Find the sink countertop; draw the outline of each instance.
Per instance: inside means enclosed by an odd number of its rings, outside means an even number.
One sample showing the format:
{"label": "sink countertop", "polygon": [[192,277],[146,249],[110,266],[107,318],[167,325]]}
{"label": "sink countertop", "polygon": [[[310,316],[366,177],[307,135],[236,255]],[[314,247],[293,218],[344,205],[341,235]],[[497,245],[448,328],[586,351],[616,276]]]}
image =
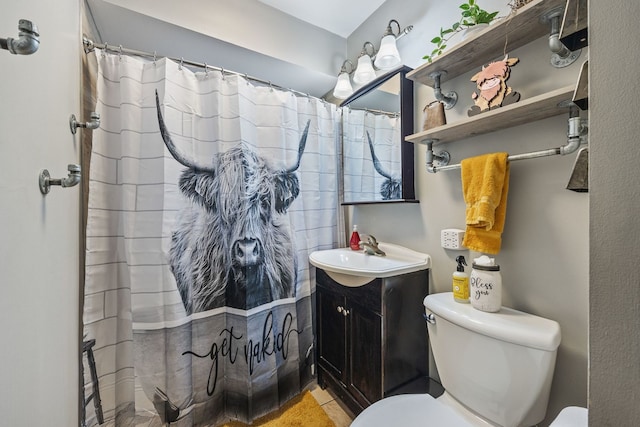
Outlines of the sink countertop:
{"label": "sink countertop", "polygon": [[364,251],[354,251],[349,248],[340,248],[327,250],[315,251],[308,256],[311,264],[326,271],[333,279],[346,286],[361,286],[375,278],[384,278],[431,268],[431,258],[428,254],[422,253],[394,244],[379,242],[379,248],[386,253],[386,256],[367,255]]}

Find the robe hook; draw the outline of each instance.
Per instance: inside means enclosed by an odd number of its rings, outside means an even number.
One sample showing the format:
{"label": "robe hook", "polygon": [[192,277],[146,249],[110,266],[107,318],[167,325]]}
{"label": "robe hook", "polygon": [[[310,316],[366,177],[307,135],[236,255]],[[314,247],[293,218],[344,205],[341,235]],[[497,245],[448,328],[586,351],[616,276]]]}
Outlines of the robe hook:
{"label": "robe hook", "polygon": [[58,185],[64,187],[72,187],[78,184],[81,178],[81,167],[77,164],[68,164],[68,170],[69,172],[67,177],[59,179],[55,179],[51,177],[47,169],[42,170],[39,176],[39,187],[42,194],[44,195],[48,194],[52,185]]}
{"label": "robe hook", "polygon": [[69,119],[70,129],[72,134],[75,135],[78,127],[83,128],[92,129],[90,130],[97,129],[100,125],[100,114],[96,112],[92,112],[90,115],[91,120],[87,122],[83,123],[77,121],[76,117],[73,113]]}

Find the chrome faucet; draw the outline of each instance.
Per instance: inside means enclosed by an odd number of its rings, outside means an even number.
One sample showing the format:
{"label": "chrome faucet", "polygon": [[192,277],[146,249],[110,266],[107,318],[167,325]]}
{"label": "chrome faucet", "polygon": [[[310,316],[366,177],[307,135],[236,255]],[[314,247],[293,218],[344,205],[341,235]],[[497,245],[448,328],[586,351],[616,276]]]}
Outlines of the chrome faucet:
{"label": "chrome faucet", "polygon": [[364,252],[369,255],[386,256],[386,253],[380,249],[379,250],[377,239],[372,235],[367,235],[367,242],[361,241],[360,244],[363,248]]}

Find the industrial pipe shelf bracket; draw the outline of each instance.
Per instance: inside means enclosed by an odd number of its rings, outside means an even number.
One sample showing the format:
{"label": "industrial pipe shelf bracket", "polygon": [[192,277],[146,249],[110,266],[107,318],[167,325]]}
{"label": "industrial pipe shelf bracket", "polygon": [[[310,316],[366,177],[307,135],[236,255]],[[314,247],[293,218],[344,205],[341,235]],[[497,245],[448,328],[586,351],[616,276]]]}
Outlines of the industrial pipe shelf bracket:
{"label": "industrial pipe shelf bracket", "polygon": [[439,141],[436,139],[426,139],[420,142],[426,145],[427,149],[426,154],[426,168],[428,172],[435,173],[437,168],[449,165],[450,159],[450,153],[447,151],[441,151],[438,153],[434,153],[433,148],[433,143]]}
{"label": "industrial pipe shelf bracket", "polygon": [[581,48],[574,51],[569,50],[560,40],[561,20],[564,14],[564,7],[560,6],[545,13],[539,18],[540,22],[544,24],[549,23],[550,25],[549,47],[552,53],[552,56],[550,61],[553,66],[557,68],[562,68],[570,65],[578,59],[581,53]]}
{"label": "industrial pipe shelf bracket", "polygon": [[457,92],[453,91],[448,92],[445,94],[442,93],[440,85],[441,76],[446,74],[446,71],[442,70],[443,71],[436,71],[429,74],[429,77],[433,79],[434,83],[433,87],[436,100],[442,102],[444,105],[445,109],[451,109],[456,105],[458,98]]}

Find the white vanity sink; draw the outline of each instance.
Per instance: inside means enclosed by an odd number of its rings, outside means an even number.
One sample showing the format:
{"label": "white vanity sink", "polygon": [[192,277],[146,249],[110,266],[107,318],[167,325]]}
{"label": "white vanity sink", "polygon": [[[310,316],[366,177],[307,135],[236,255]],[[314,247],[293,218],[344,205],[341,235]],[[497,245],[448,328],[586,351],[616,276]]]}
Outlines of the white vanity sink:
{"label": "white vanity sink", "polygon": [[344,248],[316,251],[308,255],[311,264],[325,271],[332,279],[345,286],[354,287],[361,286],[376,278],[382,278],[400,275],[430,268],[431,262],[430,256],[398,245],[380,242],[378,248],[385,252],[386,256],[367,255],[362,250],[354,251],[349,248]]}

